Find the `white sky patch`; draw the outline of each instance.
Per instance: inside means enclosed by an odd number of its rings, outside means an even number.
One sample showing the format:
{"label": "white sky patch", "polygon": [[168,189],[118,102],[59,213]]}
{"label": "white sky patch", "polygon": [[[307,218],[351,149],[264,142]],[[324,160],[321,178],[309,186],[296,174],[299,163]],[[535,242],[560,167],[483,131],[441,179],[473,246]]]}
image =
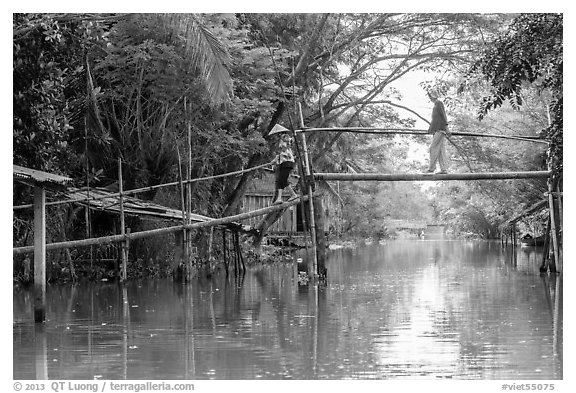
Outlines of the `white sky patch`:
{"label": "white sky patch", "polygon": [[[427,72],[415,70],[409,73],[389,85],[398,90],[402,96],[401,101],[397,102],[400,104],[407,107],[416,112],[421,116],[427,119],[430,117],[433,105],[428,98],[425,91],[420,85],[421,82],[433,79],[433,75]],[[402,117],[411,118],[416,120],[415,128],[420,129],[429,128],[427,123],[410,112],[397,108],[397,110]]]}

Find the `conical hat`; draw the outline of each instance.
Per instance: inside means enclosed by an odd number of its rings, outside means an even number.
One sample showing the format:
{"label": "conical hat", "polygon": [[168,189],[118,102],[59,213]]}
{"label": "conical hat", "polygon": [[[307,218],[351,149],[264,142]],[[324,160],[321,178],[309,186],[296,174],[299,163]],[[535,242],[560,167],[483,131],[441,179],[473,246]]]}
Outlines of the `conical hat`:
{"label": "conical hat", "polygon": [[286,128],[279,124],[276,124],[272,129],[269,134],[270,135],[271,135],[288,131],[290,130]]}

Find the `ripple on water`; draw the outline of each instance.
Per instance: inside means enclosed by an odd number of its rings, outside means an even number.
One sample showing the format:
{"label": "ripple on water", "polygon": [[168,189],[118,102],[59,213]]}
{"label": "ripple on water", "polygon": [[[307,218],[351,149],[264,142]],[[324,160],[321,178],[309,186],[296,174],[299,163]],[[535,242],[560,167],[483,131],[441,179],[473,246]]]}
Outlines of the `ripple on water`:
{"label": "ripple on water", "polygon": [[127,282],[125,292],[114,283],[80,284],[47,292],[48,319],[41,330],[35,329],[30,308],[32,296],[21,289],[15,289],[13,311],[14,379],[34,379],[37,365],[44,364],[50,379],[317,379],[519,379],[524,378],[561,379],[561,358],[553,351],[557,346],[553,320],[554,284],[549,277],[540,277],[536,263],[533,275],[528,264],[519,269],[503,260],[498,248],[481,247],[481,243],[388,241],[384,246],[331,251],[328,262],[329,285],[318,290],[312,285],[299,285],[290,266],[265,266],[257,274],[249,270],[243,278],[216,273],[211,280],[198,280],[184,286],[169,280],[141,281],[138,286]]}

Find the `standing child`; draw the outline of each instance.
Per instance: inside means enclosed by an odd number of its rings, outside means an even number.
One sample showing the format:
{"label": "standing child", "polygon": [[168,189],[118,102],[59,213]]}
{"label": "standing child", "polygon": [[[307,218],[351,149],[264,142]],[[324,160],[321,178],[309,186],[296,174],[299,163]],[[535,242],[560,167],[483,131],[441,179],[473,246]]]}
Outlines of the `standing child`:
{"label": "standing child", "polygon": [[273,204],[278,204],[282,203],[282,189],[287,188],[290,195],[290,201],[298,197],[298,196],[291,186],[288,179],[295,163],[294,155],[291,147],[292,139],[288,132],[282,132],[281,135],[279,145],[279,153],[274,160],[275,164],[275,192]]}

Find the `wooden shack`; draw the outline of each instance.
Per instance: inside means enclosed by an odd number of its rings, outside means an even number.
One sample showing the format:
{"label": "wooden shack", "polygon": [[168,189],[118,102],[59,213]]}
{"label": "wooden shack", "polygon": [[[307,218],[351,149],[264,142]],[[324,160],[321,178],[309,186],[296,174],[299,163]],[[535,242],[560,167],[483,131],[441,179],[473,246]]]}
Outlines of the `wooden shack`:
{"label": "wooden shack", "polygon": [[[259,177],[252,179],[247,191],[244,196],[242,212],[248,212],[258,210],[272,205],[274,194],[274,173],[264,173]],[[268,230],[268,234],[285,234],[298,232],[298,220],[301,220],[301,215],[299,205],[295,205],[287,209],[280,219],[273,224]],[[242,222],[252,227],[256,227],[262,218],[260,217],[255,217]],[[294,177],[290,177],[291,185],[296,183]],[[288,195],[283,195],[285,201]]]}
{"label": "wooden shack", "polygon": [[[268,207],[272,204],[274,195],[274,173],[267,172],[258,177],[253,179],[244,197],[242,209],[244,213]],[[277,236],[286,235],[297,235],[304,233],[304,221],[302,217],[302,204],[304,204],[304,211],[309,212],[308,200],[300,204],[295,205],[287,209],[280,219],[273,224],[268,230],[268,234]],[[341,216],[338,212],[341,207],[340,199],[336,193],[326,182],[320,181],[317,185],[322,195],[325,232],[334,231],[334,233],[338,227],[337,219]],[[256,217],[245,221],[242,223],[256,228],[262,217]],[[290,183],[296,188],[297,180],[297,176],[291,176]],[[287,190],[283,195],[283,199],[287,201],[288,195]]]}

